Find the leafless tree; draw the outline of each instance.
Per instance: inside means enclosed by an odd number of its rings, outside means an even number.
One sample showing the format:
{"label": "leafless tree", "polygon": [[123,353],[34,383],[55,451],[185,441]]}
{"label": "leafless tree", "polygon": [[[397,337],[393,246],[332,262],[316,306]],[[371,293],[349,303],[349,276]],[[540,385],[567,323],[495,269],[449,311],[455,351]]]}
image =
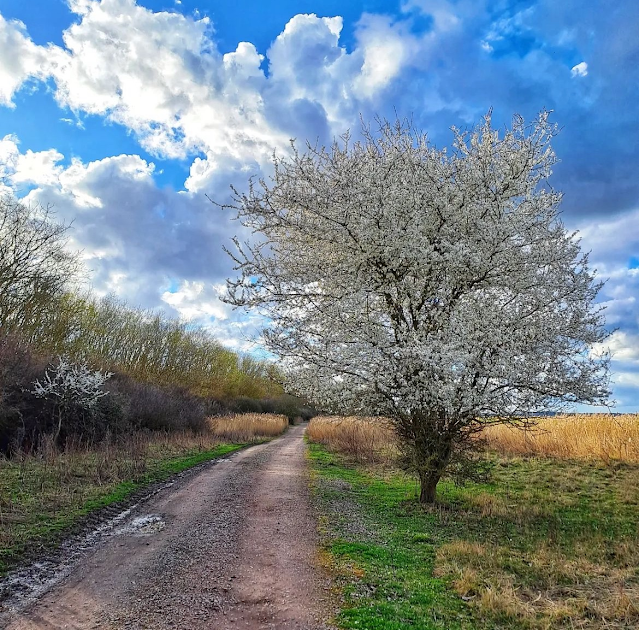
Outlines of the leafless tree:
{"label": "leafless tree", "polygon": [[67,250],[67,233],[70,225],[57,221],[51,208],[38,205],[26,204],[10,196],[2,196],[0,200],[0,331],[24,330],[37,325],[52,307],[52,302],[60,297],[69,286],[70,282],[76,279],[79,271],[78,255]]}

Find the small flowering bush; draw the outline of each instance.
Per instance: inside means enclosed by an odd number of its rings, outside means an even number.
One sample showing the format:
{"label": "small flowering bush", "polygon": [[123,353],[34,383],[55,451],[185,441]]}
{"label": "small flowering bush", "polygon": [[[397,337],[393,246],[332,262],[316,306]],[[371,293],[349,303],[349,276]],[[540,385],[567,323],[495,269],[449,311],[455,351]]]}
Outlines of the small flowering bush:
{"label": "small flowering bush", "polygon": [[33,383],[34,389],[30,392],[38,398],[44,398],[52,401],[56,408],[58,422],[55,437],[56,441],[60,433],[65,414],[73,405],[85,410],[91,410],[100,399],[109,393],[101,389],[105,382],[113,375],[109,372],[93,371],[89,369],[86,363],[78,364],[71,362],[67,357],[59,356],[57,365],[47,369],[42,380],[37,380]]}

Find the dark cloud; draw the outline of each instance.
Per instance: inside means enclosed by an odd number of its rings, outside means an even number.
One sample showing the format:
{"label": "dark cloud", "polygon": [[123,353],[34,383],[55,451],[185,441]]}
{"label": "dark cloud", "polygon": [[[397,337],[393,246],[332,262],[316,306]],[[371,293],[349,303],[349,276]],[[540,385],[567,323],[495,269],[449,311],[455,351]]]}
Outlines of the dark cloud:
{"label": "dark cloud", "polygon": [[[564,209],[568,218],[608,216],[639,206],[639,179],[636,175],[639,160],[639,82],[639,5],[635,2],[554,2],[550,0],[511,3],[475,2],[468,1],[448,4],[448,10],[458,17],[457,27],[439,34],[419,68],[402,76],[382,110],[387,114],[397,109],[403,114],[412,113],[438,144],[449,144],[449,125],[470,125],[492,106],[496,124],[507,124],[512,113],[520,113],[530,120],[542,109],[553,109],[553,119],[562,129],[554,144],[560,162],[556,169],[552,184],[565,192]],[[586,76],[573,76],[572,68],[583,61],[588,65]],[[423,11],[428,12],[430,4],[422,3]]]}

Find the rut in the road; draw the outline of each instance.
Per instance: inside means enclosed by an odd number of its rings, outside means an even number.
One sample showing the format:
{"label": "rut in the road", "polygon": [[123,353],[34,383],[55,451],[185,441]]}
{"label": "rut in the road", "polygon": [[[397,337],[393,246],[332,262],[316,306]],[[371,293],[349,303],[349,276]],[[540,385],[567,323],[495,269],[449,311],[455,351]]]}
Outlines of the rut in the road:
{"label": "rut in the road", "polygon": [[[302,427],[294,427],[281,439],[234,454],[228,460],[209,467],[177,489],[164,490],[132,515],[131,521],[90,556],[67,579],[9,625],[10,630],[66,628],[213,629],[235,628],[322,629],[325,615],[325,581],[316,570],[316,525],[308,500]],[[145,513],[152,518],[134,521]]]}

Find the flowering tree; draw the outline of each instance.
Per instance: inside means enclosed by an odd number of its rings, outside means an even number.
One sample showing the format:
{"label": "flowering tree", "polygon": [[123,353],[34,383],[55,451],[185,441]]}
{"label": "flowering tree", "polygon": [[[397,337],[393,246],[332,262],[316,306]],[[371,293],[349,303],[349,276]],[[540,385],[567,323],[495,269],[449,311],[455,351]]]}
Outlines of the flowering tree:
{"label": "flowering tree", "polygon": [[291,386],[323,407],[391,417],[421,482],[421,502],[434,502],[437,482],[456,453],[473,443],[473,436],[488,423],[526,421],[533,413],[577,402],[604,404],[608,395],[608,355],[595,355],[591,346],[606,339],[601,310],[592,303],[600,287],[574,234],[568,233],[557,216],[561,196],[546,184],[556,157],[549,146],[555,130],[544,113],[529,127],[518,116],[502,135],[492,128],[489,115],[473,132],[455,131],[452,151],[438,150],[409,124],[381,122],[378,135],[365,128],[362,142],[353,142],[347,134],[329,150],[310,147],[303,154],[294,147],[291,158],[274,158],[275,173],[271,181],[252,182],[247,194],[236,193],[233,205],[242,224],[261,237],[257,242],[234,242],[238,251],[231,253],[240,277],[228,282],[228,301],[237,306],[256,307],[270,318],[271,326],[264,334],[268,346],[283,359]]}
{"label": "flowering tree", "polygon": [[74,364],[68,358],[60,356],[58,360],[58,364],[46,370],[43,381],[35,380],[32,392],[36,397],[49,399],[54,402],[57,412],[58,423],[54,439],[54,443],[59,438],[65,413],[74,405],[86,410],[93,408],[100,398],[109,393],[101,389],[105,382],[113,375],[109,372],[91,371],[86,364]]}

